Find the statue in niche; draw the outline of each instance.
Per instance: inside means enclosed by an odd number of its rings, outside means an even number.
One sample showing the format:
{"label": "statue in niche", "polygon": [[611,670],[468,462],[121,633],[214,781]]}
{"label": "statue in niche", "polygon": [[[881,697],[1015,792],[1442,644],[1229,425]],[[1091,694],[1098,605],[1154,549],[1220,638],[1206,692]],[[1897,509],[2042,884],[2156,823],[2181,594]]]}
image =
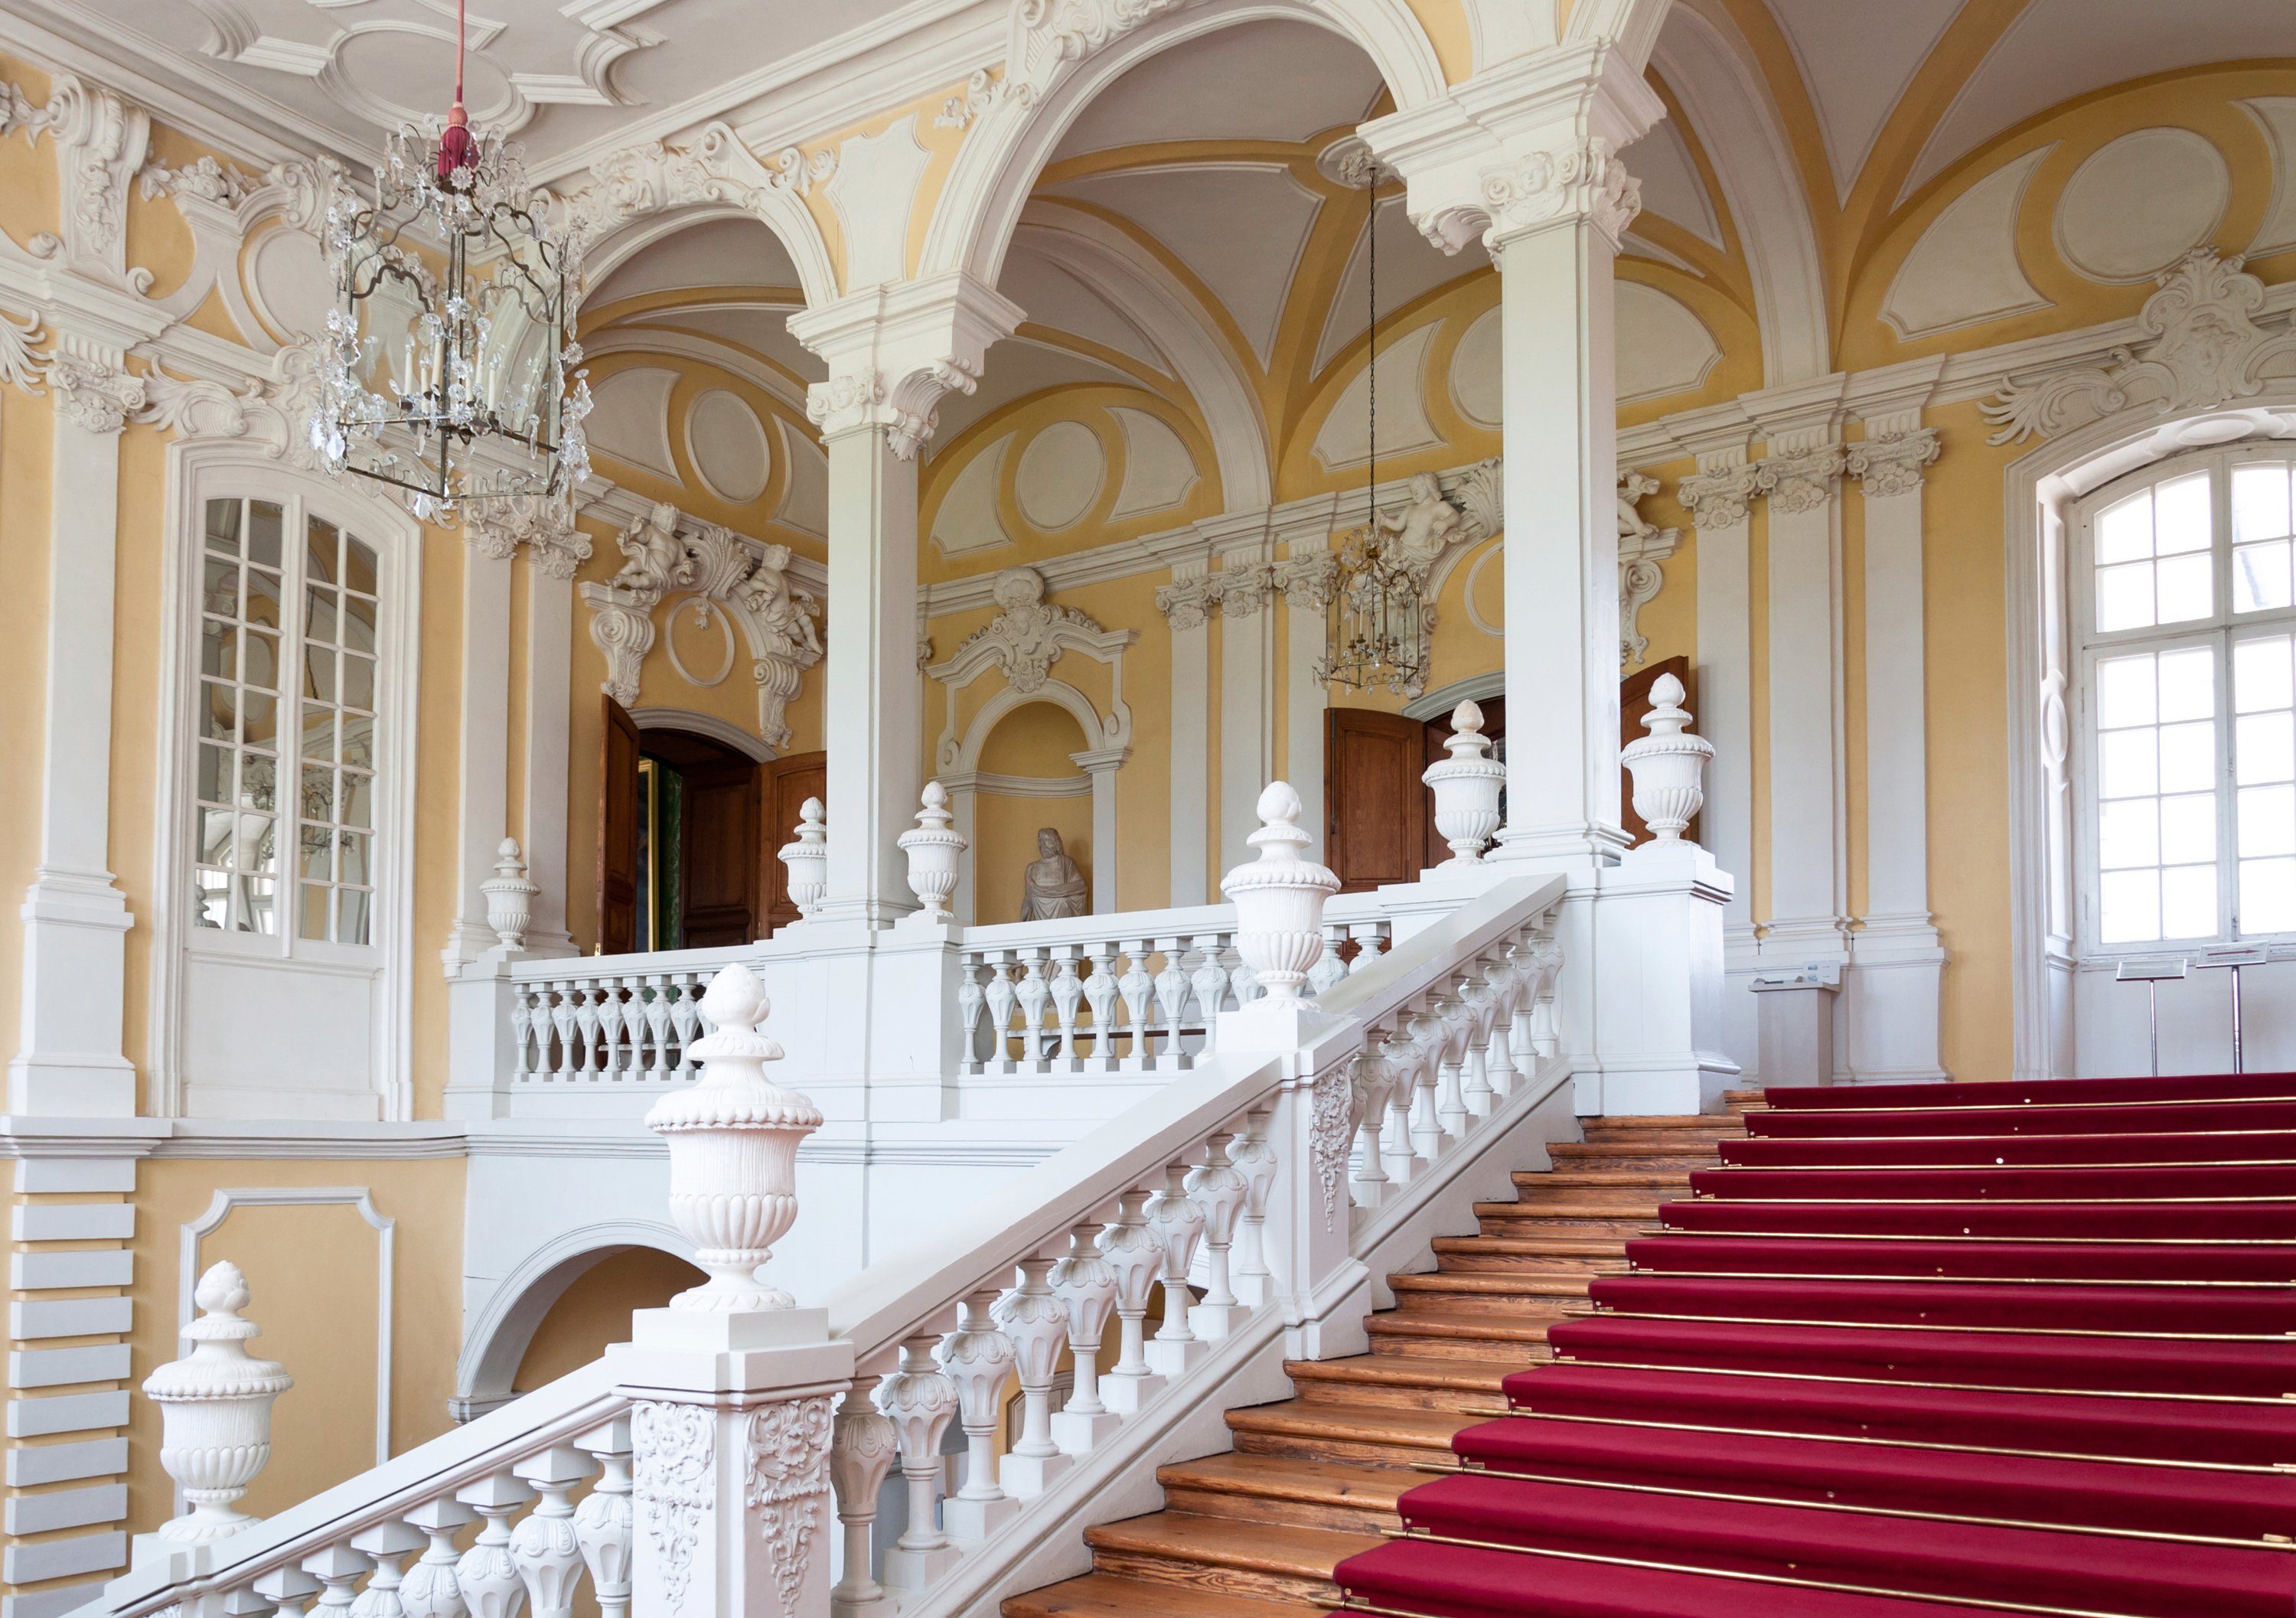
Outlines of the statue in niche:
{"label": "statue in niche", "polygon": [[1454,540],[1464,537],[1466,515],[1447,498],[1434,473],[1422,472],[1409,479],[1410,499],[1398,510],[1376,515],[1377,529],[1394,537],[1386,548],[1390,555],[1410,568],[1423,569],[1437,561]]}
{"label": "statue in niche", "polygon": [[1037,834],[1038,858],[1025,868],[1021,920],[1027,922],[1078,917],[1090,914],[1089,885],[1076,861],[1065,852],[1061,834],[1055,828],[1043,827]]}

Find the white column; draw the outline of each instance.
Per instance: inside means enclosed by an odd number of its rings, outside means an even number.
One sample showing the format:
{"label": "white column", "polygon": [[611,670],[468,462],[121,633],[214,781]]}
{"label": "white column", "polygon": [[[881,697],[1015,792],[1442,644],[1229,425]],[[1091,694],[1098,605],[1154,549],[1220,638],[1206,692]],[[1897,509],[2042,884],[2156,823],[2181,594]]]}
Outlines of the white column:
{"label": "white column", "polygon": [[1219,834],[1218,869],[1223,873],[1253,856],[1245,840],[1261,825],[1255,806],[1272,773],[1270,669],[1272,657],[1271,595],[1262,541],[1225,550],[1220,574],[1221,654]]}
{"label": "white column", "polygon": [[1849,1036],[1846,1064],[1853,1078],[1940,1079],[1939,1006],[1944,956],[1928,905],[1927,875],[1925,653],[1922,470],[1939,453],[1936,431],[1920,427],[1918,409],[1867,418],[1866,440],[1849,448],[1848,470],[1862,480],[1865,561],[1866,912],[1851,939],[1854,968],[1845,987]]}
{"label": "white column", "polygon": [[1698,667],[1696,729],[1714,744],[1715,753],[1707,768],[1700,840],[1740,884],[1726,910],[1727,925],[1751,937],[1751,892],[1753,828],[1750,538],[1753,474],[1742,443],[1732,449],[1701,454],[1697,474],[1682,480],[1678,491],[1695,524]]}
{"label": "white column", "polygon": [[1117,875],[1121,862],[1118,855],[1117,772],[1131,754],[1128,746],[1082,752],[1070,755],[1073,762],[1090,777],[1092,809],[1092,908],[1094,914],[1110,914],[1118,910]]}
{"label": "white column", "polygon": [[1554,182],[1554,162],[1534,159],[1492,177],[1518,201],[1497,205],[1489,238],[1501,275],[1503,436],[1505,448],[1505,691],[1508,712],[1508,819],[1494,858],[1608,863],[1626,846],[1620,821],[1613,276],[1618,236],[1634,214],[1598,188],[1582,199]]}
{"label": "white column", "polygon": [[1784,965],[1841,959],[1846,952],[1846,858],[1842,810],[1845,780],[1841,711],[1840,513],[1836,497],[1844,456],[1829,423],[1772,435],[1772,455],[1759,465],[1759,484],[1767,495],[1768,612],[1767,776],[1770,816],[1768,906],[1764,948]]}
{"label": "white column", "polygon": [[574,556],[530,549],[527,675],[527,732],[524,783],[525,850],[529,877],[540,889],[528,937],[529,953],[569,956],[575,951],[565,921],[568,881],[569,767]]}
{"label": "white column", "polygon": [[890,428],[867,422],[828,435],[828,605],[825,628],[826,796],[829,831],[828,887],[819,915],[881,927],[917,908],[896,840],[913,825],[921,788],[922,685],[915,661],[914,616],[917,585],[917,483],[915,462],[897,452]]}
{"label": "white column", "polygon": [[1209,629],[1210,592],[1204,563],[1188,562],[1174,565],[1174,585],[1159,591],[1159,600],[1170,625],[1171,659],[1169,903],[1177,908],[1207,903],[1210,876],[1207,835],[1209,783]]}
{"label": "white column", "polygon": [[508,702],[511,666],[509,642],[512,546],[495,555],[475,521],[465,529],[461,651],[462,713],[458,755],[459,786],[456,842],[456,912],[442,957],[449,969],[496,945],[480,885],[492,875],[500,842],[507,832]]}
{"label": "white column", "polygon": [[142,403],[143,384],[123,369],[120,350],[103,342],[62,334],[49,380],[56,401],[46,611],[47,636],[40,774],[41,829],[37,864],[20,912],[25,925],[19,1050],[10,1066],[8,1110],[20,1114],[126,1117],[136,1112],[136,1074],[122,1048],[125,934],[134,923],[109,866],[109,803],[119,508],[119,437],[126,414]]}

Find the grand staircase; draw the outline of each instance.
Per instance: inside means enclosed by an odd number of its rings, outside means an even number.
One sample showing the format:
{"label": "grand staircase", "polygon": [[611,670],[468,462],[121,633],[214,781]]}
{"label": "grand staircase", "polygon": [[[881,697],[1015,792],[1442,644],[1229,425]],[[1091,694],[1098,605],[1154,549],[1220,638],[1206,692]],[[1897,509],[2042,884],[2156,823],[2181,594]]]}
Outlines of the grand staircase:
{"label": "grand staircase", "polygon": [[1163,1466],[1164,1511],[1089,1530],[1093,1572],[1005,1601],[1006,1618],[1302,1618],[1328,1607],[1436,1618],[1923,1618],[2014,1613],[2120,1618],[2290,1618],[2296,1596],[2296,1075],[1733,1093],[1728,1117],[1594,1121],[1548,1171],[1517,1175],[1518,1201],[1478,1205],[1478,1234],[1438,1239],[1433,1272],[1391,1277],[1397,1307],[1371,1318],[1368,1355],[1289,1366],[1296,1398],[1227,1413],[1234,1452]]}

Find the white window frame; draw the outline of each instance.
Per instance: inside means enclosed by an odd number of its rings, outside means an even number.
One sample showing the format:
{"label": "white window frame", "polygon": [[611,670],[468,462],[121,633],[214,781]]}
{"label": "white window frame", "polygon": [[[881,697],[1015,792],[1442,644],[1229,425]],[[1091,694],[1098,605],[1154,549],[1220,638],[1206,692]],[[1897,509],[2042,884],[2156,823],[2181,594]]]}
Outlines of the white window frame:
{"label": "white window frame", "polygon": [[[316,472],[298,470],[245,440],[191,440],[170,445],[161,584],[152,1036],[154,1111],[165,1117],[185,1112],[183,997],[186,961],[195,957],[270,965],[283,972],[359,976],[380,981],[370,1071],[376,1076],[379,1115],[387,1121],[411,1118],[413,919],[416,704],[418,701],[422,526],[396,505]],[[352,945],[299,938],[293,846],[283,838],[276,872],[278,929],[271,933],[226,932],[197,924],[193,893],[199,816],[194,799],[205,515],[209,499],[275,500],[289,509],[285,541],[300,546],[306,515],[332,522],[373,547],[377,568],[375,779],[369,943]],[[300,678],[300,602],[282,633],[282,682]]]}
{"label": "white window frame", "polygon": [[[2073,951],[2078,961],[2113,962],[2230,945],[2296,941],[2296,932],[2243,932],[2235,926],[2239,870],[2236,837],[2231,647],[2236,641],[2261,633],[2296,633],[2296,605],[2236,615],[2233,609],[2229,496],[2232,468],[2258,460],[2296,464],[2296,446],[2276,440],[2187,452],[2151,462],[2092,489],[2072,506],[2066,595],[2072,631],[2074,763]],[[2215,686],[2218,928],[2212,935],[2107,943],[2101,939],[2097,704],[2095,671],[2099,660],[2140,652],[2161,652],[2195,645],[2212,647]],[[2208,618],[2111,632],[2095,629],[2095,518],[2105,510],[2138,491],[2204,470],[2210,479],[2212,614]]]}

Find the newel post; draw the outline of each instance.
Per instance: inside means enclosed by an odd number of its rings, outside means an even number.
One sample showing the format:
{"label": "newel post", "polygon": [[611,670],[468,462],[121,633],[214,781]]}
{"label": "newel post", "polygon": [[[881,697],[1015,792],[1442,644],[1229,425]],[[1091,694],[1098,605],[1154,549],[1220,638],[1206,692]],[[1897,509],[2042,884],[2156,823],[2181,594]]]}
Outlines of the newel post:
{"label": "newel post", "polygon": [[197,1284],[193,1298],[201,1313],[180,1333],[191,1353],[155,1368],[142,1390],[161,1410],[160,1465],[180,1489],[191,1510],[161,1524],[156,1538],[173,1545],[196,1545],[228,1537],[258,1520],[235,1507],[269,1458],[273,1401],[293,1384],[279,1363],[250,1357],[244,1346],[260,1329],[241,1314],[251,1300],[243,1275],[228,1261],[210,1266]]}
{"label": "newel post", "polygon": [[747,967],[734,964],[712,979],[701,1006],[715,1031],[694,1045],[701,1080],[658,1103],[645,1121],[669,1146],[669,1213],[710,1279],[660,1308],[635,1314],[632,1343],[608,1351],[630,1407],[631,1507],[635,1531],[630,1610],[654,1618],[828,1618],[836,1528],[832,1515],[832,1452],[836,1402],[853,1384],[852,1344],[828,1337],[825,1311],[802,1307],[757,1273],[797,1220],[797,1146],[823,1121],[810,1100],[767,1078],[765,1065],[783,1053],[758,1027],[769,1009],[763,986]]}

